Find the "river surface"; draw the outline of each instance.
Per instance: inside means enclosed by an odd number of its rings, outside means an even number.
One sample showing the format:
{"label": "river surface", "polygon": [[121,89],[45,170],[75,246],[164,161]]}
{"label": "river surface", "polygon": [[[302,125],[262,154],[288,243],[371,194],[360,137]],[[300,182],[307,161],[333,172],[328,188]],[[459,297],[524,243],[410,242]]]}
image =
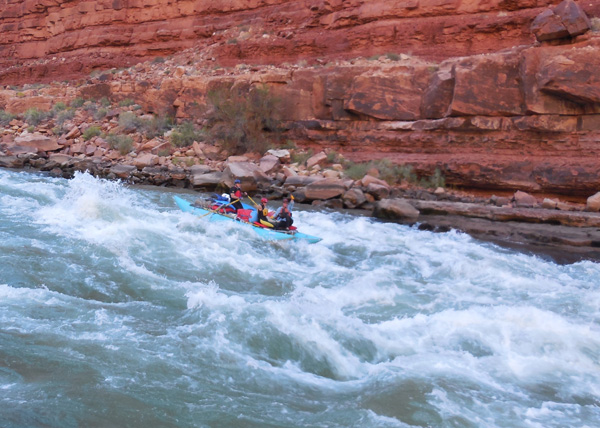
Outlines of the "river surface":
{"label": "river surface", "polygon": [[460,232],[434,233],[364,217],[298,208],[293,216],[300,231],[324,238],[320,243],[265,243],[242,226],[202,220],[175,208],[174,194],[193,200],[199,195],[183,190],[137,188],[80,174],[71,180],[0,169],[0,427],[533,427],[600,427],[600,264],[587,261],[565,266],[477,241]]}

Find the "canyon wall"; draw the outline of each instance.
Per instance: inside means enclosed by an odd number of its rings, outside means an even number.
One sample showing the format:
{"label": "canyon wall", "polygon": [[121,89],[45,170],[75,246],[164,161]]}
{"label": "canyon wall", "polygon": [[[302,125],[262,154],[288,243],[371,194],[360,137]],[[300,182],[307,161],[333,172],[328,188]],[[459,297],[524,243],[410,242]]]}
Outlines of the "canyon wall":
{"label": "canyon wall", "polygon": [[[95,0],[0,0],[0,84],[12,84],[69,79],[98,68],[128,66],[143,58],[174,53],[193,46],[210,50],[212,57],[224,67],[242,62],[252,64],[278,64],[285,62],[344,59],[388,53],[402,53],[438,60],[453,57],[493,52],[525,44],[530,44],[535,40],[529,28],[532,21],[545,7],[558,4],[557,0],[289,0]],[[590,0],[582,2],[582,7],[592,16],[600,14],[600,3]],[[254,29],[255,37],[248,37],[247,30],[232,36],[228,31],[235,29]]]}
{"label": "canyon wall", "polygon": [[[333,149],[354,160],[388,159],[401,164],[411,164],[424,175],[439,167],[448,184],[487,190],[525,191],[587,197],[600,189],[600,77],[600,33],[589,31],[574,36],[558,25],[552,12],[561,1],[525,0],[287,1],[232,0],[210,1],[26,1],[0,0],[0,85],[59,80],[85,76],[78,87],[53,87],[21,92],[20,97],[10,88],[0,92],[0,108],[17,113],[33,105],[49,108],[53,103],[75,97],[137,100],[146,111],[201,121],[207,106],[206,94],[211,88],[265,85],[281,100],[280,113],[286,125],[286,137],[304,147]],[[126,66],[153,56],[183,51],[165,64],[147,62],[124,71],[88,76],[93,68]],[[600,17],[600,2],[582,1],[577,3],[591,18]],[[545,14],[549,19],[533,26],[535,18]]]}

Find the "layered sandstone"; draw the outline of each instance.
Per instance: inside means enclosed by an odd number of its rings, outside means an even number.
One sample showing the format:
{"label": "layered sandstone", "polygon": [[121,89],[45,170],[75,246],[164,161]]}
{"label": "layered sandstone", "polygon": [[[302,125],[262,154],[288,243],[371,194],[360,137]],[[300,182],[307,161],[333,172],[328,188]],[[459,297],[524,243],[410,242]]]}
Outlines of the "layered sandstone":
{"label": "layered sandstone", "polygon": [[[206,95],[212,88],[265,85],[281,100],[280,111],[287,128],[286,136],[302,147],[331,148],[356,161],[383,158],[414,166],[423,175],[439,168],[449,184],[471,188],[513,190],[585,196],[593,195],[600,186],[599,142],[600,138],[600,81],[596,72],[600,64],[600,34],[574,27],[571,34],[538,19],[536,24],[543,43],[537,43],[530,26],[539,15],[557,16],[553,9],[560,1],[470,1],[448,0],[365,1],[254,1],[186,2],[182,1],[6,2],[0,20],[0,47],[6,68],[0,70],[0,82],[8,83],[41,77],[52,80],[57,72],[80,74],[94,66],[114,64],[195,46],[159,65],[148,62],[131,69],[90,77],[82,86],[56,85],[38,90],[0,92],[0,108],[17,113],[35,105],[43,109],[78,96],[86,98],[135,99],[146,111],[201,122],[208,107]],[[591,18],[600,16],[600,3],[578,2]],[[25,68],[10,65],[33,57],[37,60]],[[383,54],[376,59],[359,58],[375,53]]]}
{"label": "layered sandstone", "polygon": [[[530,43],[535,40],[529,28],[532,20],[549,6],[559,4],[558,0],[401,0],[217,0],[208,2],[201,0],[176,1],[172,0],[96,0],[0,0],[0,84],[16,84],[35,81],[61,80],[88,73],[94,69],[132,65],[141,58],[174,53],[193,46],[204,50],[220,65],[234,65],[242,62],[252,64],[279,64],[286,62],[344,59],[388,53],[403,53],[438,60],[453,57],[493,52]],[[600,4],[586,0],[581,6],[592,16],[600,15]]]}

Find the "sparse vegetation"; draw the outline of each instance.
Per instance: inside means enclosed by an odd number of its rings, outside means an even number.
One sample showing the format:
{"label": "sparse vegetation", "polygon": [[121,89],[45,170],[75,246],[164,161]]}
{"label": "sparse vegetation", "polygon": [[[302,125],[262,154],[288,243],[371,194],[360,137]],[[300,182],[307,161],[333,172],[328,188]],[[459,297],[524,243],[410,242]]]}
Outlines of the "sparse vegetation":
{"label": "sparse vegetation", "polygon": [[78,97],[74,99],[70,104],[71,107],[76,109],[82,107],[85,102],[85,101],[82,97]]}
{"label": "sparse vegetation", "polygon": [[67,121],[73,119],[75,112],[72,108],[66,108],[68,109],[59,112],[56,118],[56,123],[60,126],[62,126],[66,120]]}
{"label": "sparse vegetation", "polygon": [[600,32],[600,17],[594,17],[590,19],[591,23],[591,30],[594,32]]}
{"label": "sparse vegetation", "polygon": [[105,107],[98,109],[93,115],[94,119],[96,120],[100,120],[104,118],[107,115],[108,111]]}
{"label": "sparse vegetation", "polygon": [[121,107],[127,107],[131,106],[135,104],[135,101],[132,99],[128,98],[119,102],[118,105]]}
{"label": "sparse vegetation", "polygon": [[142,126],[144,135],[150,139],[154,138],[158,136],[162,136],[169,130],[173,128],[174,124],[174,119],[171,117],[167,117],[155,116],[150,120],[144,120]]}
{"label": "sparse vegetation", "polygon": [[294,141],[287,139],[280,147],[280,148],[285,149],[296,149],[297,147]]}
{"label": "sparse vegetation", "polygon": [[106,140],[112,148],[118,150],[121,155],[124,155],[132,151],[133,147],[133,140],[130,136],[121,134],[107,134]]}
{"label": "sparse vegetation", "polygon": [[239,89],[230,91],[226,89],[213,90],[208,93],[208,101],[214,107],[208,115],[209,129],[209,140],[222,143],[224,149],[233,154],[255,151],[263,154],[280,136],[280,124],[277,116],[279,100],[270,94],[268,87],[261,87],[252,87],[247,91]]}
{"label": "sparse vegetation", "polygon": [[112,103],[111,102],[107,97],[102,97],[99,102],[101,106],[107,108],[105,107],[110,107]]}
{"label": "sparse vegetation", "polygon": [[399,61],[401,57],[400,56],[399,54],[393,53],[387,53],[386,56],[389,59],[393,61]]}
{"label": "sparse vegetation", "polygon": [[165,62],[165,59],[163,57],[159,56],[160,57],[155,57],[152,62],[154,64],[160,64]]}
{"label": "sparse vegetation", "polygon": [[391,185],[399,184],[402,182],[407,182],[421,187],[430,188],[445,187],[445,179],[440,169],[437,168],[432,176],[418,177],[411,165],[400,165],[394,164],[387,159],[362,163],[356,163],[349,161],[344,161],[343,164],[345,168],[345,175],[353,179],[358,180],[365,176],[368,171],[375,168],[379,173],[379,178]]}
{"label": "sparse vegetation", "polygon": [[292,163],[296,163],[299,165],[305,165],[308,159],[314,155],[313,151],[314,150],[310,149],[306,152],[300,152],[294,151],[291,155],[291,159]]}
{"label": "sparse vegetation", "polygon": [[0,125],[5,126],[9,124],[15,117],[15,116],[3,110],[0,110]]}
{"label": "sparse vegetation", "polygon": [[53,105],[52,110],[54,114],[57,114],[67,109],[68,108],[66,104],[62,102],[57,102],[57,103]]}
{"label": "sparse vegetation", "polygon": [[85,141],[87,141],[96,136],[97,136],[101,135],[102,131],[101,130],[98,126],[91,126],[84,131],[82,136]]}
{"label": "sparse vegetation", "polygon": [[36,108],[29,108],[24,114],[24,119],[29,125],[36,126],[53,115],[49,112],[43,111]]}
{"label": "sparse vegetation", "polygon": [[143,120],[134,113],[132,112],[124,112],[119,115],[119,125],[124,132],[129,133],[143,129]]}
{"label": "sparse vegetation", "polygon": [[175,129],[171,134],[171,142],[173,146],[178,147],[185,147],[191,145],[195,141],[201,140],[203,136],[202,133],[197,131],[193,123],[189,122],[184,122]]}
{"label": "sparse vegetation", "polygon": [[327,153],[327,161],[330,163],[335,163],[339,161],[339,157],[338,153],[334,151],[329,151],[331,152]]}

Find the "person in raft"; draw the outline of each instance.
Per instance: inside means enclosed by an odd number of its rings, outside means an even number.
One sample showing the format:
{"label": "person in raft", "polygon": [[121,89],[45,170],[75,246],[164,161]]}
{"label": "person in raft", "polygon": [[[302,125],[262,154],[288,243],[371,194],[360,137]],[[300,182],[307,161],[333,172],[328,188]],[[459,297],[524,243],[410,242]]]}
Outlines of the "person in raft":
{"label": "person in raft", "polygon": [[264,226],[271,228],[275,227],[274,226],[270,221],[268,216],[269,212],[267,205],[268,200],[266,198],[262,198],[260,202],[261,202],[260,206],[257,209],[258,213],[258,219],[257,221]]}
{"label": "person in raft", "polygon": [[281,207],[277,209],[273,217],[277,222],[275,225],[275,229],[282,230],[288,230],[293,223],[292,215],[292,211],[294,203],[294,198],[291,194],[291,202],[286,198],[283,199],[283,203]]}
{"label": "person in raft", "polygon": [[246,193],[242,191],[240,183],[241,183],[239,179],[234,180],[234,185],[230,190],[230,196],[231,200],[236,202],[232,202],[232,206],[236,211],[243,208],[243,206],[241,200],[243,196],[247,196],[247,193]]}

